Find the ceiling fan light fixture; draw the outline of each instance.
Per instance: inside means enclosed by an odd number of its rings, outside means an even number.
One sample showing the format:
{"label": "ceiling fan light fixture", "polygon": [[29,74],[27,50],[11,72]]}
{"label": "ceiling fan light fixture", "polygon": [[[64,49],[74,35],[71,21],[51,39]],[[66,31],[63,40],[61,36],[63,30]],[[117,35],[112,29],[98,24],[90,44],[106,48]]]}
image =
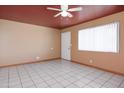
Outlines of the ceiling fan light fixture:
{"label": "ceiling fan light fixture", "polygon": [[61,14],[62,17],[67,17],[68,16],[68,12],[66,11],[62,11]]}
{"label": "ceiling fan light fixture", "polygon": [[82,9],[82,7],[69,8],[68,5],[61,5],[61,8],[59,9],[57,8],[47,7],[48,10],[61,11],[55,15],[53,16],[56,17],[60,16],[65,17],[70,17],[70,18],[74,16],[69,12],[81,11]]}

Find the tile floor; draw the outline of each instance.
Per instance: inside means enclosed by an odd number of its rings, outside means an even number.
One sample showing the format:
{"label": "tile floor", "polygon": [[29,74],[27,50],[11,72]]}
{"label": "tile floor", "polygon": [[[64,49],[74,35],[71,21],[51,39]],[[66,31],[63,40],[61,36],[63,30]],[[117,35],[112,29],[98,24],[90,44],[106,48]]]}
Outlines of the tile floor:
{"label": "tile floor", "polygon": [[11,67],[0,68],[0,88],[124,88],[124,77],[119,75],[108,72],[107,72],[90,67],[74,63],[64,60],[56,60],[52,61],[49,61],[32,64],[28,64],[15,66]]}

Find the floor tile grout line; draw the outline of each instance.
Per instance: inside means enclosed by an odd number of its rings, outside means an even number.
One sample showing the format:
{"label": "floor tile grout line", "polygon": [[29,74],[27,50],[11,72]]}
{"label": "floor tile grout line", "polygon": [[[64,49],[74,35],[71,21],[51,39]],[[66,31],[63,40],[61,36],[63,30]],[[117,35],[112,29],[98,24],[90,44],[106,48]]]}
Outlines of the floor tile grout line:
{"label": "floor tile grout line", "polygon": [[16,68],[17,72],[21,85],[22,89],[23,87],[20,75],[18,70],[19,70],[16,65]]}
{"label": "floor tile grout line", "polygon": [[[41,77],[41,78],[43,81],[44,82],[49,86],[51,87],[52,85],[47,84],[47,81],[46,83],[47,79],[45,82],[44,80],[40,75],[41,74],[37,72],[40,71],[40,66],[39,67],[38,65],[38,69],[37,71],[37,66],[33,64],[32,65],[28,65],[27,68],[24,64],[23,67],[29,75],[28,76],[30,75],[31,78],[30,78],[33,82],[35,86],[35,84],[33,80],[31,74],[33,73],[29,73],[30,70],[34,72],[33,70],[35,69],[35,71],[39,77]],[[52,64],[48,63],[43,66],[48,67],[48,70],[46,69],[42,66],[41,67],[43,67],[43,70],[46,72],[42,72],[49,76],[55,80],[56,80],[56,82],[61,83],[59,82],[55,79],[55,77],[51,75],[49,71],[53,71],[53,74],[57,74],[59,72],[54,71],[56,70],[51,68],[57,68],[55,67],[60,65],[56,65],[54,61],[54,64]],[[77,72],[78,74],[78,70],[77,66],[75,66],[77,70],[75,70],[77,71],[72,70],[73,67],[69,67],[69,69],[67,66],[66,70],[70,70],[66,72],[65,70],[61,71],[64,73],[62,75],[60,74],[59,76],[63,76],[65,73],[65,75],[69,73],[73,73],[73,71],[74,71],[75,74]],[[10,86],[9,85],[10,81],[11,77],[10,79],[11,73],[9,73],[13,71],[14,70],[11,71],[11,68],[8,67],[4,72],[8,72],[7,75],[4,75],[9,77],[7,77],[8,79],[8,85],[7,85],[9,89]],[[107,80],[102,84],[101,85],[102,88],[106,83],[110,81],[115,74],[111,74],[113,75],[110,75],[109,79],[108,77]],[[95,78],[92,80],[91,79],[93,78],[90,79],[90,76],[89,78],[85,78],[87,79],[91,80],[91,81],[85,85],[86,86],[92,82],[96,80],[97,80],[97,77],[98,79],[100,75],[104,73],[99,74],[98,72],[99,75]],[[80,77],[85,77],[93,73],[94,73],[95,70],[94,70],[91,72],[92,69],[87,70],[88,72],[89,73],[83,76],[83,75]],[[63,88],[65,88],[70,85],[73,84],[76,86],[78,86],[73,83],[82,79],[80,78],[76,80],[77,81],[72,82],[68,85]],[[123,84],[124,80],[122,78],[122,82],[118,84],[118,87],[122,85],[120,84]],[[68,78],[65,77],[61,77],[64,79],[68,81]],[[18,75],[21,82],[21,77],[19,75],[19,71],[18,74]],[[22,81],[21,84],[22,88],[23,86],[22,85]],[[18,72],[17,66],[16,69]],[[66,64],[62,65],[64,66]],[[71,76],[71,74],[68,75]],[[62,68],[63,70],[63,66]],[[79,72],[80,74],[80,71]]]}
{"label": "floor tile grout line", "polygon": [[[95,79],[95,80],[93,80],[87,84],[87,85],[91,83],[96,80],[98,78],[100,78],[98,77],[96,78]],[[105,73],[101,73],[99,76],[103,74]],[[102,85],[101,84],[101,86],[102,86]]]}
{"label": "floor tile grout line", "polygon": [[[74,82],[77,82],[75,81],[73,82],[72,82],[68,85],[73,84],[75,85]],[[87,76],[89,74],[95,72],[93,71],[89,73],[85,76]],[[63,77],[63,78],[69,82],[71,81],[69,81]],[[67,73],[73,72],[74,71],[71,71]],[[69,85],[65,86],[66,87]],[[61,75],[60,74],[60,76],[61,76]],[[82,75],[82,77],[83,77],[83,76]],[[78,78],[78,80],[79,80],[79,79]],[[76,86],[77,86],[78,85],[76,85]]]}
{"label": "floor tile grout line", "polygon": [[25,70],[32,81],[35,87],[37,88],[37,87],[33,80],[31,76],[25,67],[25,65],[23,65],[24,70]]}
{"label": "floor tile grout line", "polygon": [[122,85],[124,81],[124,78],[122,81],[118,86],[119,89],[121,85]]}
{"label": "floor tile grout line", "polygon": [[[90,74],[96,71],[91,71],[93,72],[88,73],[85,77]],[[74,84],[74,82],[71,82],[69,85],[72,84]],[[68,73],[72,72],[71,70],[70,72],[66,72]],[[48,72],[47,74],[49,75]],[[66,80],[68,81],[67,78]],[[101,74],[103,74],[102,72]],[[62,76],[61,74],[60,76]],[[54,77],[53,76],[53,78],[54,78]],[[56,80],[56,79],[55,78],[55,80]],[[92,79],[92,81],[93,81],[93,80]],[[57,80],[57,82],[58,82],[58,81]],[[76,82],[76,81],[75,80],[75,82]],[[67,86],[68,86],[68,85],[67,85]]]}
{"label": "floor tile grout line", "polygon": [[102,88],[104,85],[105,84],[111,79],[113,78],[111,77],[115,75],[113,74],[108,80],[104,82],[100,88]]}
{"label": "floor tile grout line", "polygon": [[[39,77],[41,78],[39,74],[36,72],[38,71],[33,70],[34,72],[38,74]],[[43,83],[44,81],[48,86],[47,81],[46,83],[45,81],[42,77]],[[30,67],[33,69],[31,66]]]}
{"label": "floor tile grout line", "polygon": [[[95,78],[95,80],[91,80],[89,83],[85,84],[86,86],[96,80],[96,79],[99,77]],[[102,72],[99,76],[102,74],[103,74]],[[88,76],[87,74],[85,77]],[[95,71],[94,70],[94,72],[95,72]],[[93,72],[92,71],[92,73],[93,73]],[[90,74],[90,73],[89,72],[89,74]],[[82,85],[82,87],[83,87],[83,86]]]}
{"label": "floor tile grout line", "polygon": [[[95,71],[91,72],[87,74],[84,76],[81,77],[85,77],[94,72]],[[80,77],[79,81],[81,79]]]}
{"label": "floor tile grout line", "polygon": [[[49,76],[53,78],[58,84],[59,82],[52,76],[50,76],[47,72],[48,76]],[[50,84],[49,86],[51,87]],[[60,83],[60,85],[61,85],[61,84]]]}
{"label": "floor tile grout line", "polygon": [[[61,86],[62,85],[64,88],[68,86],[68,85],[64,87],[61,83],[56,80],[53,76],[51,76],[58,84],[59,82]],[[49,75],[50,77],[49,73],[45,72]],[[71,71],[67,73],[73,72]],[[71,81],[71,83],[69,85],[73,83]],[[61,76],[63,75],[58,75]],[[67,78],[66,80],[68,81]],[[65,74],[67,74],[66,72]],[[65,79],[65,78],[64,77],[64,79]]]}
{"label": "floor tile grout line", "polygon": [[[47,74],[49,75],[48,72]],[[102,74],[103,74],[103,73],[102,72]],[[53,78],[54,78],[54,77],[53,76]]]}
{"label": "floor tile grout line", "polygon": [[[85,77],[94,72],[96,71],[93,71],[89,73],[84,76]],[[75,85],[73,81],[72,84],[74,84]],[[79,80],[82,78],[78,79]],[[82,75],[82,77],[83,77],[83,76]],[[91,79],[91,81],[92,81],[92,80]],[[75,80],[75,82],[76,82],[76,81]],[[87,85],[87,84],[86,83],[86,85]]]}
{"label": "floor tile grout line", "polygon": [[51,76],[56,82],[63,86],[64,89],[64,86],[52,76]]}
{"label": "floor tile grout line", "polygon": [[9,67],[8,69],[8,89],[9,87]]}
{"label": "floor tile grout line", "polygon": [[34,69],[34,70],[38,75],[41,79],[42,78],[43,81],[50,87],[52,87],[39,75],[39,73],[37,73],[36,69],[33,68],[32,67],[31,65],[32,70],[33,69]]}

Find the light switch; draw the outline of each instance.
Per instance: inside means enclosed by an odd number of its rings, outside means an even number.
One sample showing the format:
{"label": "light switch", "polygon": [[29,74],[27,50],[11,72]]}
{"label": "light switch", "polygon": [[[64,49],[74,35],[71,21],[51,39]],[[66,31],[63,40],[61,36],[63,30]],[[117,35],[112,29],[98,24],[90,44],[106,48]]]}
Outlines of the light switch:
{"label": "light switch", "polygon": [[52,50],[55,48],[50,48]]}

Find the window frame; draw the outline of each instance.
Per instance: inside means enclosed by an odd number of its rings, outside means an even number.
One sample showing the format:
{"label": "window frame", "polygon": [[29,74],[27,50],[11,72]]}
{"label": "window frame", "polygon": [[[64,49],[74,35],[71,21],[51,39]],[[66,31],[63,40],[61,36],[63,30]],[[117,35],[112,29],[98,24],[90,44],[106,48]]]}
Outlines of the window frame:
{"label": "window frame", "polygon": [[[77,42],[78,46],[77,44],[77,50],[80,52],[97,52],[110,53],[120,53],[120,22],[118,21],[115,21],[108,23],[95,26],[89,27],[87,27],[83,29],[78,30],[77,36],[77,40],[78,44]],[[116,52],[112,51],[114,52],[110,51],[106,51],[100,50],[102,51],[90,50],[80,50],[79,47],[79,33],[81,30],[90,29],[103,26],[110,24],[112,24],[113,23],[117,23],[117,41],[116,48]]]}

